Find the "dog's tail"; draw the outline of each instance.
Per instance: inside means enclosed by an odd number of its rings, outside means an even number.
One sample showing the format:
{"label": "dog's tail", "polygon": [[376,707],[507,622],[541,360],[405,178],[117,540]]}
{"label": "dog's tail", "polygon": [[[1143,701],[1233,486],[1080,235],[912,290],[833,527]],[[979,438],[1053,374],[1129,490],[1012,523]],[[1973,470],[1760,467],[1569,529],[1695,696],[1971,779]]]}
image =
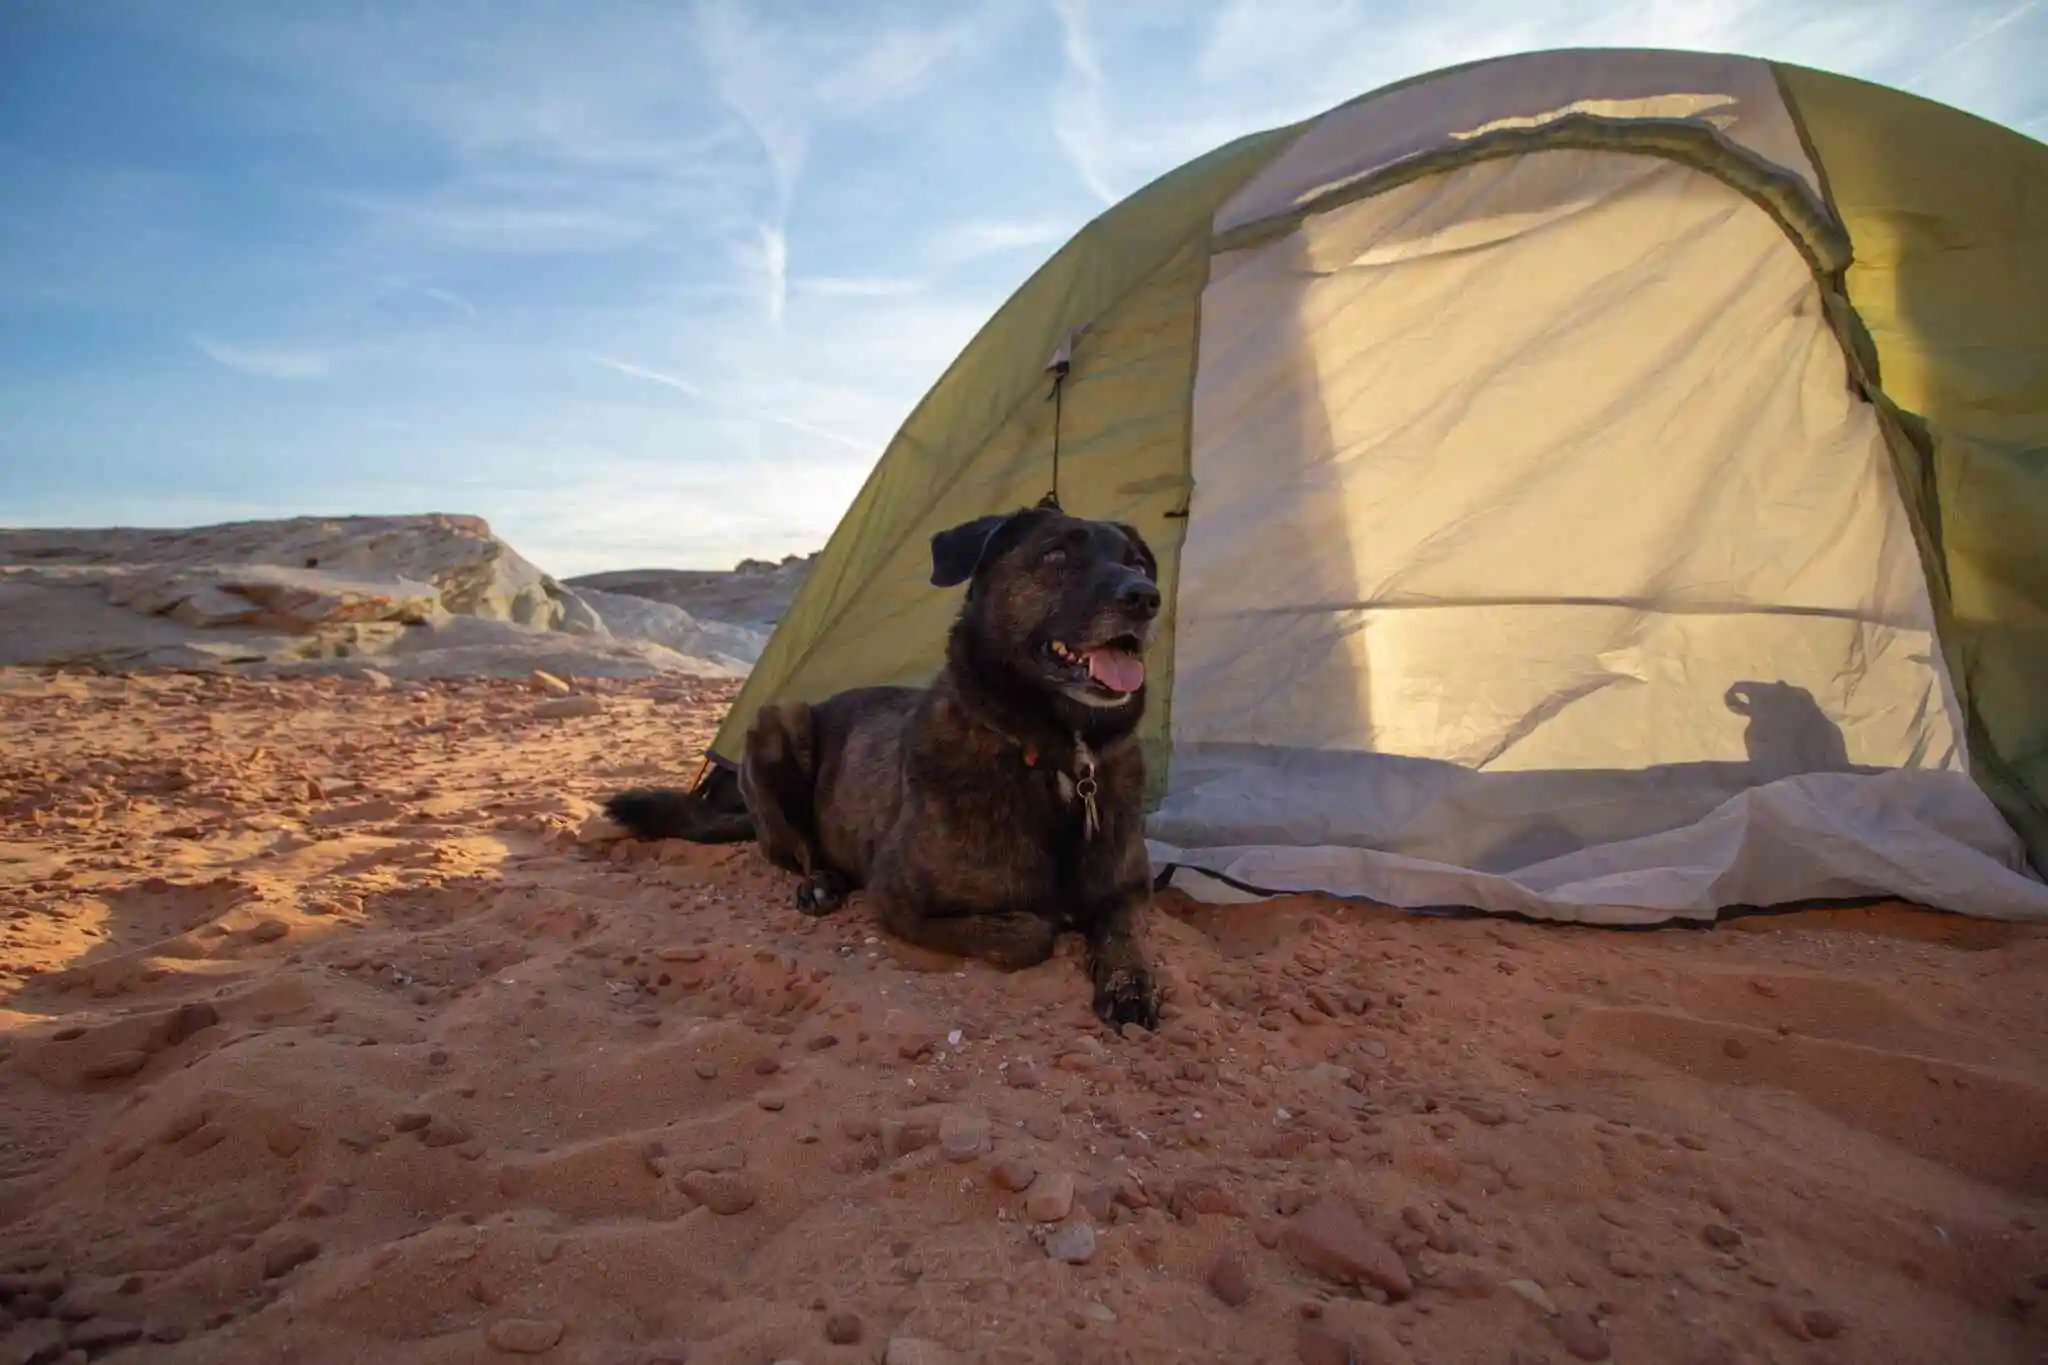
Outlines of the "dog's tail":
{"label": "dog's tail", "polygon": [[694,789],[635,788],[612,795],[603,804],[606,815],[642,840],[675,838],[701,844],[743,843],[755,838],[754,824],[740,797],[734,773],[715,764]]}

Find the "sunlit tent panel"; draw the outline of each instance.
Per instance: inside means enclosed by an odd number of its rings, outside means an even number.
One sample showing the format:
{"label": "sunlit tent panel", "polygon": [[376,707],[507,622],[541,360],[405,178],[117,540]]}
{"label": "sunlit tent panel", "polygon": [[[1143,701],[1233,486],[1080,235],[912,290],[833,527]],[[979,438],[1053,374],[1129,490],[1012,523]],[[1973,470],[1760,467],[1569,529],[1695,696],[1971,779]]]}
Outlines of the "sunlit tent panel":
{"label": "sunlit tent panel", "polygon": [[[2048,918],[2048,391],[2048,147],[1906,94],[1821,73],[1721,55],[1601,50],[1529,54],[1439,72],[1220,149],[1148,186],[1083,229],[1002,307],[906,421],[823,553],[713,746],[730,763],[762,702],[933,676],[956,597],[926,585],[927,536],[969,516],[1033,503],[1053,486],[1069,511],[1135,521],[1159,550],[1167,596],[1146,724],[1154,861],[1194,885],[1335,892],[1411,907],[1459,906],[1602,923],[1710,917],[1734,907],[1893,895],[1985,917]],[[1052,357],[1072,364],[1050,403]]]}

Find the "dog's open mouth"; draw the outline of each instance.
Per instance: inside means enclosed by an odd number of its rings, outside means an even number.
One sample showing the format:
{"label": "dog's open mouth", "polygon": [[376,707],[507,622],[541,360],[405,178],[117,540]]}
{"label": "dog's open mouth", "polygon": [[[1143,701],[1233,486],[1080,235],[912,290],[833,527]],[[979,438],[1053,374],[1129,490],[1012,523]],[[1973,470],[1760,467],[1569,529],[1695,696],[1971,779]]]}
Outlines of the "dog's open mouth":
{"label": "dog's open mouth", "polygon": [[1056,639],[1048,643],[1045,651],[1054,663],[1067,672],[1072,684],[1085,684],[1099,693],[1123,698],[1139,690],[1145,682],[1145,666],[1141,656],[1142,643],[1136,635],[1124,634],[1090,646],[1072,647]]}

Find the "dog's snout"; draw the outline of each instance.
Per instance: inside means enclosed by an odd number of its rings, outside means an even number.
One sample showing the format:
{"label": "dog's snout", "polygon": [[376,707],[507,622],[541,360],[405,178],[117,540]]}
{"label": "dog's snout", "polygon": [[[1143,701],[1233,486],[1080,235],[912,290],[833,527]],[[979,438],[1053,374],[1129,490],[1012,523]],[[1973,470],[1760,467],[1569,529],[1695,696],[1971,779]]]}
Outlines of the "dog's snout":
{"label": "dog's snout", "polygon": [[1151,581],[1141,578],[1135,578],[1126,582],[1118,594],[1118,605],[1125,610],[1149,619],[1155,615],[1160,608],[1162,600],[1159,590]]}

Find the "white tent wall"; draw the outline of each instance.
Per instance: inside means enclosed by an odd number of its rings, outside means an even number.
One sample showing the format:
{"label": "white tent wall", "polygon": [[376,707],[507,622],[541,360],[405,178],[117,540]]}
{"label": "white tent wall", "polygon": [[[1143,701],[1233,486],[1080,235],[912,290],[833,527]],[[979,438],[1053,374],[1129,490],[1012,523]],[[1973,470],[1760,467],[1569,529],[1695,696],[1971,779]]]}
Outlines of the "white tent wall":
{"label": "white tent wall", "polygon": [[1180,567],[1170,786],[1152,825],[1155,857],[1270,891],[1320,890],[1408,906],[1457,905],[1608,923],[1710,917],[1724,907],[1886,894],[2006,917],[2048,916],[2048,889],[2028,872],[2017,840],[1970,776],[1921,567],[1872,411],[1855,396],[1804,257],[1767,214],[1722,181],[1668,161],[1606,152],[1560,150],[1476,163],[1309,217],[1292,235],[1219,257],[1204,295],[1191,461],[1196,490]]}

